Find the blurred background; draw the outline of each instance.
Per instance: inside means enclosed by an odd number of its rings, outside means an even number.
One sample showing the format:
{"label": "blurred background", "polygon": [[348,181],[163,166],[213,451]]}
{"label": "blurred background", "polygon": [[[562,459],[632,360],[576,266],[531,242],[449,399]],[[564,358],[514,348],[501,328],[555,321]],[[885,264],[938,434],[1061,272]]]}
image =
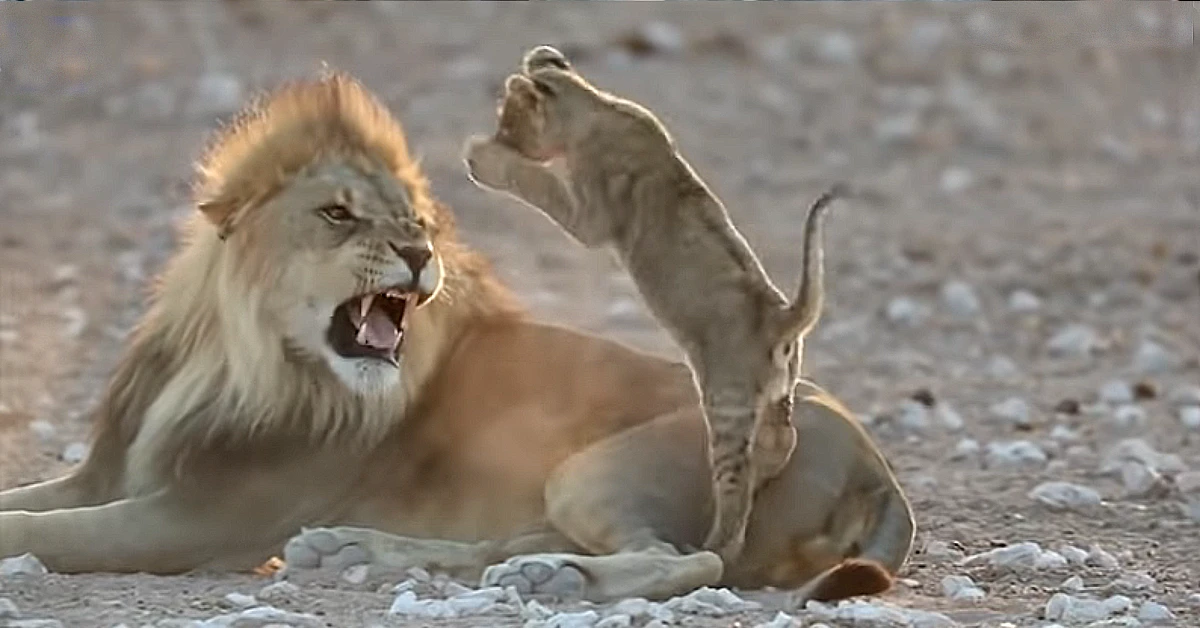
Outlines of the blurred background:
{"label": "blurred background", "polygon": [[[988,421],[994,404],[1020,396],[1038,420],[1067,398],[1085,398],[1108,379],[1150,376],[1161,389],[1200,379],[1200,65],[1192,3],[319,3],[6,3],[0,10],[0,477],[4,486],[58,472],[82,455],[87,426],[81,411],[91,403],[139,311],[147,284],[173,246],[175,223],[188,212],[190,169],[208,134],[258,91],[317,73],[324,63],[357,76],[398,115],[440,198],[455,208],[466,239],[483,251],[540,317],[606,334],[647,350],[677,354],[637,300],[629,280],[606,256],[581,249],[534,211],[470,185],[458,157],[467,135],[492,130],[501,83],[530,45],[557,44],[599,86],[643,103],[664,119],[688,159],[718,193],[780,287],[790,292],[797,281],[803,208],[835,179],[852,180],[864,193],[834,210],[827,233],[828,299],[825,317],[808,344],[805,371],[873,423],[915,498],[924,532],[948,525],[961,536],[985,540],[999,519],[1032,507],[1024,494],[1037,479],[995,475],[985,463],[950,461],[946,454],[964,439],[1029,438],[1057,457],[1047,424],[1020,427]],[[913,393],[953,404],[967,427],[903,425],[894,409]],[[1200,448],[1163,399],[1140,429],[1199,465]],[[1184,521],[1175,501],[1147,513],[1117,512],[1109,525],[1128,532],[1154,518]],[[1070,520],[1036,525],[1089,526],[1095,522]],[[1196,563],[1179,577],[1200,578]]]}

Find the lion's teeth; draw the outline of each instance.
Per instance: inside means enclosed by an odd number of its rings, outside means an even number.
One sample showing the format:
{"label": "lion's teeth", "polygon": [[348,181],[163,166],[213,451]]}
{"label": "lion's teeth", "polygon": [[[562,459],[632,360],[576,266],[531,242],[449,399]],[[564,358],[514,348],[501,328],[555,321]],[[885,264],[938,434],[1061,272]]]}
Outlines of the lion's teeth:
{"label": "lion's teeth", "polygon": [[371,293],[363,297],[360,301],[360,316],[362,321],[365,321],[368,315],[375,296],[375,294]]}
{"label": "lion's teeth", "polygon": [[367,343],[368,325],[365,320],[364,320],[360,327],[359,327],[356,335],[355,342],[360,345],[366,345]]}
{"label": "lion's teeth", "polygon": [[402,325],[407,325],[410,319],[410,316],[415,309],[418,299],[416,295],[413,295],[405,300],[405,306],[402,319]]}

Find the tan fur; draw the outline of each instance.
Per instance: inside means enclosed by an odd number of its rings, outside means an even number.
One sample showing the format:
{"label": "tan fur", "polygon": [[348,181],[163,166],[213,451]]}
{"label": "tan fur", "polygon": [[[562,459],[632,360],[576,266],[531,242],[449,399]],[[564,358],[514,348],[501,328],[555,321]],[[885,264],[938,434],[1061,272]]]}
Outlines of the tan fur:
{"label": "tan fur", "polygon": [[[400,129],[364,89],[346,77],[333,76],[292,86],[264,100],[217,140],[204,164],[198,211],[92,416],[96,430],[89,457],[66,477],[0,492],[0,557],[32,551],[52,570],[172,573],[201,568],[248,570],[281,553],[290,573],[355,557],[380,568],[420,566],[454,575],[603,600],[623,595],[670,596],[704,585],[813,587],[846,558],[860,555],[895,572],[908,554],[912,528],[907,502],[878,451],[842,408],[815,389],[799,394],[794,418],[802,449],[758,495],[744,556],[727,567],[711,552],[678,553],[702,541],[712,510],[704,425],[687,368],[590,335],[529,321],[481,260],[455,238],[451,214],[433,200],[404,149]],[[310,298],[321,308],[405,271],[377,242],[418,244],[430,239],[438,260],[412,279],[429,298],[411,317],[397,375],[365,380],[346,376],[312,339]],[[344,202],[375,225],[339,244],[330,226],[312,220],[314,207],[331,200]],[[522,583],[520,565],[547,564],[555,578]]]}
{"label": "tan fur", "polygon": [[[795,447],[795,433],[789,422],[793,387],[799,375],[802,338],[817,323],[823,299],[821,233],[823,214],[834,193],[824,194],[809,210],[805,226],[803,279],[796,299],[790,304],[773,284],[721,203],[682,157],[664,126],[645,107],[594,88],[553,48],[541,45],[525,54],[523,73],[508,77],[496,136],[471,140],[466,157],[473,180],[483,186],[506,192],[536,207],[585,246],[611,248],[627,269],[652,313],[682,347],[702,395],[709,432],[717,507],[712,529],[704,545],[729,561],[740,552],[755,489],[782,469]],[[542,162],[559,157],[565,162],[566,176],[561,178]]]}

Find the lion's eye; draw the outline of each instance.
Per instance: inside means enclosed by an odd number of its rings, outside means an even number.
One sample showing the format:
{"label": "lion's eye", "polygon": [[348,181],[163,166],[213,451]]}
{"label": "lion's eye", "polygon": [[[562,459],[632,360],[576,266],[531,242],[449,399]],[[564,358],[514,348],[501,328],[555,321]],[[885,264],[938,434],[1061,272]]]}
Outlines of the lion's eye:
{"label": "lion's eye", "polygon": [[333,204],[320,208],[318,211],[322,217],[332,223],[340,223],[352,220],[354,216],[346,206],[339,204]]}

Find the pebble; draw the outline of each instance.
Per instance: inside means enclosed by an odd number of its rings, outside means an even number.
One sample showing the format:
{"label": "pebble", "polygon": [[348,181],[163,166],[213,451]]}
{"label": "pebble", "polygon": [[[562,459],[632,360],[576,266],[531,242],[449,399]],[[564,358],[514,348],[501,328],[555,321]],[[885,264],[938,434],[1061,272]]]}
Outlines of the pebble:
{"label": "pebble", "polygon": [[1200,471],[1189,471],[1175,475],[1174,482],[1179,491],[1183,493],[1200,493]]}
{"label": "pebble", "polygon": [[1142,604],[1138,611],[1137,617],[1142,621],[1149,622],[1172,622],[1175,618],[1175,614],[1167,607],[1159,603],[1151,601],[1147,601]]}
{"label": "pebble", "polygon": [[223,596],[223,600],[229,607],[240,609],[247,609],[260,605],[254,596],[236,592],[232,592]]}
{"label": "pebble", "polygon": [[801,625],[799,621],[786,613],[779,611],[769,622],[762,622],[754,625],[754,628],[795,628]]}
{"label": "pebble", "polygon": [[1027,440],[990,442],[987,447],[986,460],[990,468],[1014,468],[1038,466],[1044,465],[1048,458],[1045,452],[1037,445]]}
{"label": "pebble", "polygon": [[944,194],[951,195],[965,191],[975,183],[975,176],[972,171],[966,168],[958,166],[952,166],[943,170],[940,176],[939,185],[941,190]]}
{"label": "pebble", "polygon": [[14,602],[8,598],[0,598],[0,619],[15,619],[20,617],[20,611]]}
{"label": "pebble", "polygon": [[1130,572],[1120,576],[1109,585],[1111,589],[1126,593],[1139,592],[1152,589],[1157,585],[1157,581],[1147,573],[1143,572]]}
{"label": "pebble", "polygon": [[1186,428],[1190,430],[1200,430],[1200,406],[1184,406],[1179,409],[1178,413],[1181,424]]}
{"label": "pebble", "polygon": [[0,577],[20,576],[31,575],[43,575],[48,573],[47,569],[36,556],[30,553],[23,554],[0,559]]}
{"label": "pebble", "polygon": [[37,419],[29,423],[29,429],[34,432],[35,436],[43,442],[48,442],[53,440],[57,432],[57,428],[53,424],[46,420],[42,419]]}
{"label": "pebble", "polygon": [[1008,297],[1008,306],[1011,311],[1022,313],[1027,313],[1036,311],[1041,308],[1041,299],[1032,292],[1024,289],[1013,290]]}
{"label": "pebble", "polygon": [[915,326],[922,322],[928,315],[929,311],[927,307],[908,297],[895,297],[887,304],[885,312],[887,319],[893,323],[909,326]]}
{"label": "pebble", "polygon": [[1063,327],[1050,338],[1047,344],[1049,354],[1056,357],[1085,357],[1090,355],[1097,347],[1099,343],[1098,335],[1092,327],[1074,322]]}
{"label": "pebble", "polygon": [[926,406],[916,401],[910,399],[906,399],[901,402],[897,411],[897,421],[904,429],[915,432],[924,432],[929,426],[928,410]]}
{"label": "pebble", "polygon": [[685,46],[685,38],[681,30],[672,24],[656,20],[645,24],[640,30],[640,35],[655,51],[672,53],[681,51]]}
{"label": "pebble", "polygon": [[615,615],[611,615],[602,619],[595,624],[595,628],[631,628],[633,621],[630,616],[622,614],[617,614]]}
{"label": "pebble", "polygon": [[359,564],[348,567],[341,572],[340,579],[350,584],[357,585],[362,584],[366,581],[369,574],[370,568],[370,564]]}
{"label": "pebble", "polygon": [[917,135],[920,130],[920,115],[916,112],[905,112],[901,113],[883,116],[874,124],[874,134],[878,142],[885,144],[905,144],[911,142]]}
{"label": "pebble", "polygon": [[1027,401],[1019,397],[1011,397],[989,406],[989,413],[996,418],[1015,427],[1024,428],[1032,427],[1031,415],[1031,409]]}
{"label": "pebble", "polygon": [[1076,592],[1082,591],[1085,585],[1083,579],[1079,576],[1071,576],[1060,584],[1060,588],[1065,591]]}
{"label": "pebble", "polygon": [[953,575],[948,575],[943,578],[941,582],[942,591],[945,596],[953,600],[974,602],[983,600],[985,596],[985,592],[975,584],[969,576]]}
{"label": "pebble", "polygon": [[953,547],[948,542],[935,540],[928,543],[925,548],[922,554],[923,558],[931,562],[939,563],[954,562],[961,560],[964,556],[963,552]]}
{"label": "pebble", "polygon": [[858,61],[859,55],[858,44],[852,36],[843,31],[833,31],[823,35],[817,43],[816,54],[819,59],[829,63],[852,64]]}
{"label": "pebble", "polygon": [[964,438],[956,444],[952,459],[963,459],[976,456],[980,452],[981,446],[977,440],[969,438]]}
{"label": "pebble", "polygon": [[1147,423],[1147,415],[1145,410],[1138,406],[1130,404],[1126,404],[1116,407],[1110,417],[1110,422],[1116,427],[1127,430],[1142,427]]}
{"label": "pebble", "polygon": [[703,587],[684,596],[676,597],[663,603],[663,607],[671,611],[684,614],[692,614],[718,617],[729,613],[756,610],[762,607],[759,603],[744,600],[728,589],[722,588],[718,589]]}
{"label": "pebble", "polygon": [[870,602],[859,600],[842,601],[837,607],[814,601],[808,601],[804,609],[821,620],[851,626],[874,627],[955,628],[958,624],[942,613],[909,609],[880,602]]}
{"label": "pebble", "polygon": [[1061,481],[1051,481],[1039,484],[1028,494],[1030,498],[1054,509],[1077,510],[1084,510],[1101,505],[1102,501],[1100,494],[1092,488]]}
{"label": "pebble", "polygon": [[934,411],[940,424],[949,431],[956,432],[964,428],[965,422],[962,416],[950,405],[945,403],[941,403],[936,406]]}
{"label": "pebble", "polygon": [[1119,563],[1113,555],[1096,544],[1092,544],[1088,550],[1088,555],[1085,561],[1085,565],[1090,565],[1109,570],[1115,570],[1119,568]]}
{"label": "pebble", "polygon": [[87,456],[90,449],[88,443],[79,442],[75,442],[66,446],[60,456],[63,461],[71,464],[75,464],[84,460]]}
{"label": "pebble", "polygon": [[1065,593],[1056,593],[1051,597],[1046,606],[1043,614],[1046,619],[1068,623],[1077,623],[1092,622],[1107,619],[1116,614],[1128,610],[1132,603],[1126,596],[1113,596],[1104,600],[1099,600],[1083,597],[1075,597]]}
{"label": "pebble", "polygon": [[[585,610],[587,611],[569,612],[563,612],[557,613],[540,622],[535,624],[544,628],[590,628],[596,625],[599,620],[599,616],[597,612],[593,610]],[[528,622],[525,627],[530,628],[530,624],[535,622]]]}
{"label": "pebble", "polygon": [[215,116],[224,115],[235,111],[241,106],[243,98],[243,90],[241,82],[237,76],[227,73],[214,72],[203,75],[197,82],[188,109],[189,114],[195,116]]}
{"label": "pebble", "polygon": [[1136,438],[1122,439],[1113,446],[1104,454],[1100,472],[1105,473],[1119,472],[1123,463],[1131,461],[1138,462],[1162,472],[1173,474],[1184,472],[1187,468],[1178,455],[1160,453],[1142,439]]}
{"label": "pebble", "polygon": [[1122,464],[1120,468],[1120,476],[1127,497],[1138,497],[1165,493],[1169,488],[1169,483],[1156,469],[1139,462],[1130,461]]}
{"label": "pebble", "polygon": [[1077,431],[1065,425],[1059,424],[1053,427],[1049,434],[1050,438],[1061,443],[1066,443],[1077,442],[1080,437]]}
{"label": "pebble", "polygon": [[998,355],[992,357],[985,368],[990,376],[997,379],[1007,379],[1017,375],[1021,372],[1015,362],[1006,356]]}
{"label": "pebble", "polygon": [[1039,557],[1044,553],[1039,544],[1032,542],[1022,542],[972,555],[963,559],[959,564],[965,566],[972,566],[980,564],[986,564],[1015,571],[1027,570],[1035,568]]}
{"label": "pebble", "polygon": [[962,318],[967,318],[977,316],[982,309],[979,299],[971,285],[963,281],[955,280],[944,283],[941,289],[940,295],[942,302],[948,311],[955,316]]}
{"label": "pebble", "polygon": [[1134,355],[1134,368],[1141,372],[1149,374],[1160,373],[1174,369],[1179,364],[1176,356],[1163,346],[1153,341],[1145,340],[1139,346]]}
{"label": "pebble", "polygon": [[8,621],[4,624],[5,628],[64,628],[64,624],[58,620],[52,619],[16,619]]}
{"label": "pebble", "polygon": [[1103,385],[1099,392],[1099,399],[1110,404],[1126,404],[1134,401],[1134,395],[1133,388],[1128,382],[1121,380],[1110,380]]}

